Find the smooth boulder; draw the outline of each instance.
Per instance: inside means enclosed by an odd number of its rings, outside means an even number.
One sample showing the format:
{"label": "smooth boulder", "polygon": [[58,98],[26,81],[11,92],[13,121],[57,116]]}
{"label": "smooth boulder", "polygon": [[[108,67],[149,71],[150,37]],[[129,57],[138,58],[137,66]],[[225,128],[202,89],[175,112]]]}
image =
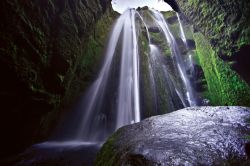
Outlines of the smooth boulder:
{"label": "smooth boulder", "polygon": [[113,134],[103,146],[97,157],[95,164],[98,165],[246,165],[250,164],[249,147],[250,142],[249,138],[250,132],[250,108],[242,107],[190,107],[167,114],[153,117],[147,119],[135,124],[123,127]]}

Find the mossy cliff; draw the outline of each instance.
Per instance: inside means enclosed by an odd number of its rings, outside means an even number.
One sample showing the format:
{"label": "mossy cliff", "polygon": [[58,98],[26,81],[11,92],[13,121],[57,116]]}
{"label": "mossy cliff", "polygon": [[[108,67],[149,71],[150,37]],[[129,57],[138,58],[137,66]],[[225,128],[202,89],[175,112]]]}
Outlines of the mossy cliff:
{"label": "mossy cliff", "polygon": [[250,18],[250,2],[247,0],[232,1],[224,0],[212,0],[208,1],[198,0],[175,0],[179,6],[180,9],[186,17],[186,18],[190,20],[196,29],[201,32],[208,39],[218,55],[221,56],[233,56],[237,52],[244,46],[250,44]]}
{"label": "mossy cliff", "polygon": [[116,15],[110,8],[110,2],[103,0],[42,0],[32,1],[4,0],[0,2],[1,9],[0,42],[0,70],[2,78],[0,84],[1,113],[0,117],[1,135],[1,152],[0,157],[9,154],[17,152],[27,146],[47,136],[52,129],[56,121],[60,115],[60,110],[70,105],[88,84],[91,79],[100,58],[100,53],[104,46],[106,36],[110,30],[113,21]]}
{"label": "mossy cliff", "polygon": [[243,80],[241,78],[236,72],[231,69],[229,64],[226,63],[218,57],[216,53],[213,49],[209,43],[201,33],[194,34],[195,40],[197,44],[196,50],[199,60],[204,72],[208,87],[208,91],[204,94],[206,98],[210,99],[212,105],[239,105],[250,106],[250,88],[247,83]]}
{"label": "mossy cliff", "polygon": [[250,1],[245,0],[235,1],[230,1],[222,0],[218,1],[214,0],[210,1],[194,0],[173,0],[175,5],[175,9],[182,13],[183,19],[184,17],[194,26],[194,32],[198,32],[194,35],[197,48],[197,53],[200,64],[204,72],[206,80],[208,86],[204,96],[210,99],[212,105],[241,105],[250,106],[250,100],[249,96],[250,92],[250,68],[248,63],[250,59],[249,53],[250,49],[250,18],[249,20],[250,12]]}

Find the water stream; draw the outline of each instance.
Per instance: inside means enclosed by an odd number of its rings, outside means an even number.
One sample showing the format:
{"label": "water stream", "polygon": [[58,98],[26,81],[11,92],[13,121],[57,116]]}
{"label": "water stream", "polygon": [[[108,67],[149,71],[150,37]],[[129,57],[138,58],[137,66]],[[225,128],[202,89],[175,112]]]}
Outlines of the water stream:
{"label": "water stream", "polygon": [[[85,146],[98,146],[102,144],[108,136],[122,126],[138,122],[144,118],[155,115],[174,111],[181,108],[197,105],[197,98],[194,90],[192,87],[187,71],[192,64],[191,60],[187,61],[181,53],[175,38],[170,30],[166,21],[162,14],[155,10],[148,11],[151,21],[149,22],[145,15],[133,9],[129,9],[120,16],[116,21],[113,27],[106,50],[105,58],[99,73],[96,79],[88,89],[76,107],[76,111],[71,116],[67,117],[68,121],[61,129],[56,140],[39,144],[35,147],[44,148],[68,147]],[[164,40],[163,43],[169,47],[171,55],[166,58],[160,46],[153,42],[153,34],[149,30],[152,25],[158,27],[159,33]],[[179,16],[177,15],[179,19],[180,31],[183,42],[187,45],[184,31]],[[145,39],[144,43],[147,49],[141,47],[141,39]]]}
{"label": "water stream", "polygon": [[[193,88],[192,87],[189,79],[188,78],[186,71],[189,70],[185,67],[188,65],[186,65],[183,57],[181,54],[177,44],[173,35],[170,30],[166,21],[163,15],[159,12],[155,10],[152,10],[153,15],[154,19],[160,27],[164,34],[164,36],[169,45],[171,49],[172,56],[174,59],[175,64],[173,65],[177,66],[177,68],[181,77],[185,90],[181,92],[185,93],[180,95],[180,98],[184,99],[182,100],[185,107],[192,106],[196,106],[196,100]],[[181,33],[184,40],[184,43],[186,43],[186,41],[182,26],[180,23],[180,25]],[[176,93],[180,94],[180,90]]]}

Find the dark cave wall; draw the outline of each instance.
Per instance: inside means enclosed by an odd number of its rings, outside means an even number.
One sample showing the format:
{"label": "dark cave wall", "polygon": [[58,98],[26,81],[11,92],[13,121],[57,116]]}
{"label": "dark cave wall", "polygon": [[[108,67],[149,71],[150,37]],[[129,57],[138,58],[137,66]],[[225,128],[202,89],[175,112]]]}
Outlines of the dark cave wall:
{"label": "dark cave wall", "polygon": [[60,114],[61,109],[72,104],[75,99],[89,83],[95,70],[107,34],[116,15],[110,8],[110,2],[106,0],[38,0],[32,1],[24,0],[20,1],[16,0],[4,0],[0,2],[0,15],[1,19],[0,30],[0,70],[2,78],[0,82],[0,97],[1,105],[0,126],[2,132],[1,137],[1,157],[18,152],[35,142],[39,141],[48,136]]}

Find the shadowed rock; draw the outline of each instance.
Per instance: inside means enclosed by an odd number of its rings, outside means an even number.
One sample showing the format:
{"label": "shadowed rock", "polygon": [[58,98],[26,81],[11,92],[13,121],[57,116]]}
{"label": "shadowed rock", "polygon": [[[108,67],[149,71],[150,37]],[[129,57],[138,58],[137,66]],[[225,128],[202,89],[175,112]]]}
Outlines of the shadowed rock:
{"label": "shadowed rock", "polygon": [[191,50],[195,50],[196,49],[196,45],[194,40],[188,39],[186,40],[188,41],[186,41],[189,49]]}
{"label": "shadowed rock", "polygon": [[158,33],[160,33],[160,29],[157,27],[150,27],[148,28],[149,32]]}
{"label": "shadowed rock", "polygon": [[167,17],[167,22],[170,24],[174,24],[178,22],[178,19],[176,15],[168,18]]}
{"label": "shadowed rock", "polygon": [[181,38],[176,38],[176,42],[182,54],[186,54],[188,51],[187,46],[186,48],[185,44]]}

